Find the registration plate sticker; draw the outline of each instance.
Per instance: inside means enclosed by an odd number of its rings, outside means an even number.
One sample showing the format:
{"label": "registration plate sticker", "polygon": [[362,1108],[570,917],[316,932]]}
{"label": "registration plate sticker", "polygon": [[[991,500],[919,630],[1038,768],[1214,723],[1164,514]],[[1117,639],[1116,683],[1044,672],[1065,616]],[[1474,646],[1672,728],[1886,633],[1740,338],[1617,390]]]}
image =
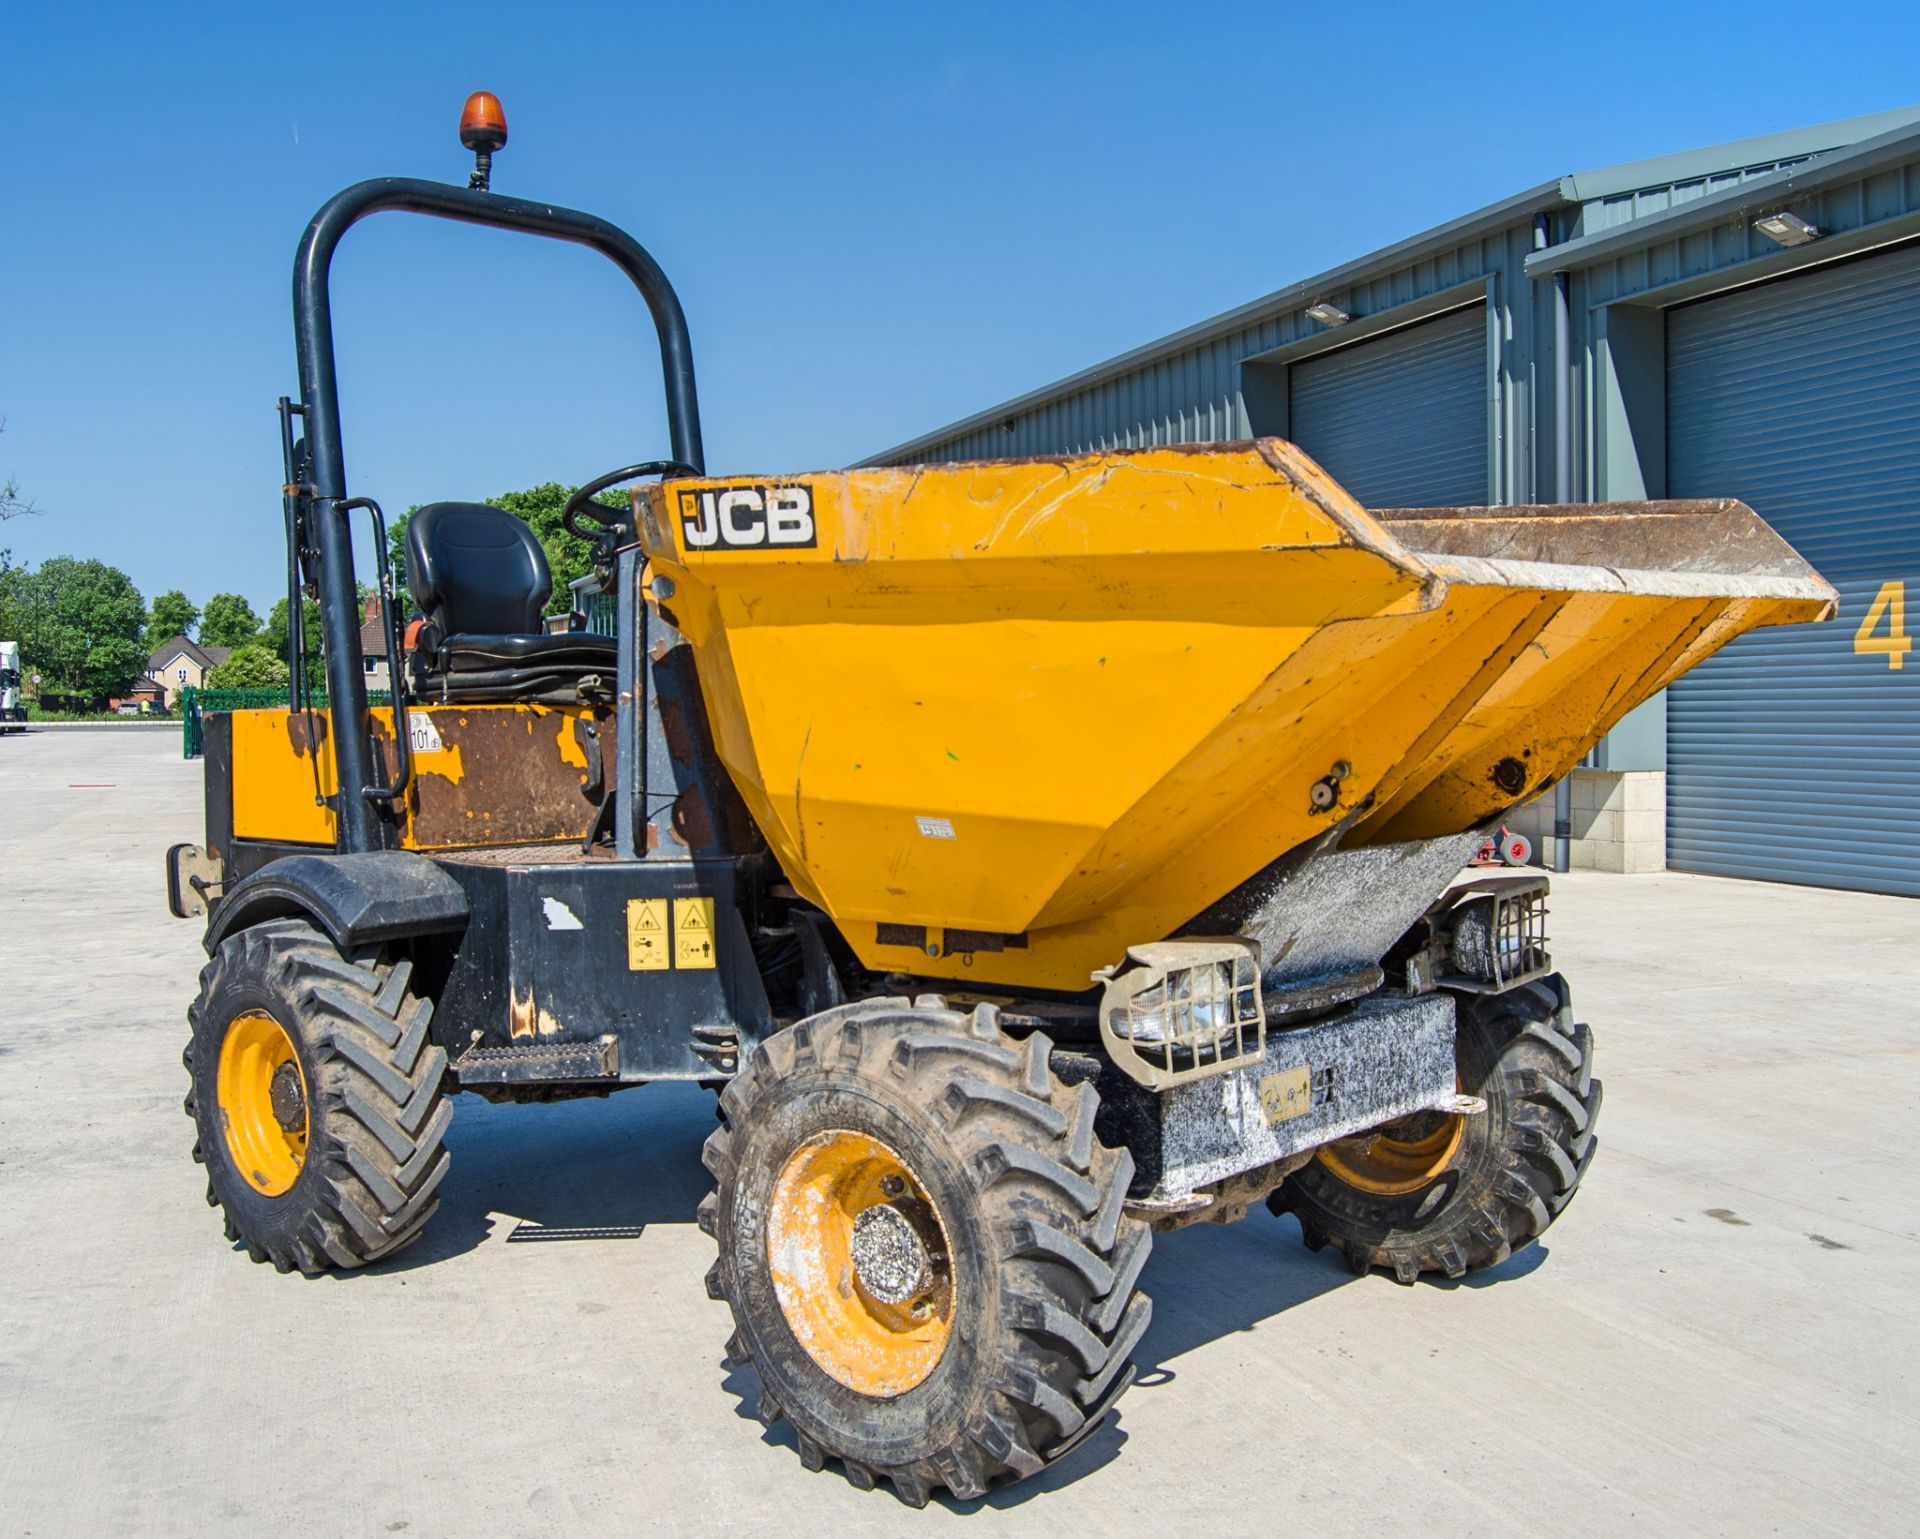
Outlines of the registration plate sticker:
{"label": "registration plate sticker", "polygon": [[1304,1115],[1311,1107],[1311,1068],[1307,1064],[1280,1070],[1261,1079],[1259,1092],[1262,1110],[1269,1127]]}
{"label": "registration plate sticker", "polygon": [[410,747],[414,754],[433,754],[443,751],[443,743],[431,716],[423,712],[411,711],[407,713]]}

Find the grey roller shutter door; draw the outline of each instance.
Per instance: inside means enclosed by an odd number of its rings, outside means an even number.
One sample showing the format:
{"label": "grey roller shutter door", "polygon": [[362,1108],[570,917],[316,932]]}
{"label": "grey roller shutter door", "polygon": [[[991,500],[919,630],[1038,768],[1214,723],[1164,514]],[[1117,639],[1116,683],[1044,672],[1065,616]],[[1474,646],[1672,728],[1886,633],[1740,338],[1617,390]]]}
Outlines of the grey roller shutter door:
{"label": "grey roller shutter door", "polygon": [[[1920,649],[1900,655],[1855,647],[1864,620],[1881,595],[1903,595],[1909,626],[1920,631],[1920,250],[1908,248],[1676,308],[1667,322],[1669,490],[1675,496],[1734,495],[1750,503],[1840,590],[1840,613],[1825,625],[1759,631],[1734,643],[1669,690],[1668,859],[1675,869],[1920,896]],[[1889,641],[1891,606],[1885,606],[1869,637]]]}
{"label": "grey roller shutter door", "polygon": [[1369,507],[1479,505],[1487,501],[1489,448],[1488,363],[1485,305],[1476,303],[1433,319],[1296,363],[1288,369],[1289,434],[1361,503]]}

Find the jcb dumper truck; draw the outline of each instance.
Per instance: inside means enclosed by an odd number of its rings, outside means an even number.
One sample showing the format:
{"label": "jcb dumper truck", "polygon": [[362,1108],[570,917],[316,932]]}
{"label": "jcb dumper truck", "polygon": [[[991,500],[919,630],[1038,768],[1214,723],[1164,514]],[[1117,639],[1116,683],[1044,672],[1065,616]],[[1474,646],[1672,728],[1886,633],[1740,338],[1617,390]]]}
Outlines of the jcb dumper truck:
{"label": "jcb dumper truck", "polygon": [[[919,1503],[1031,1475],[1090,1435],[1126,1388],[1151,1306],[1138,1284],[1154,1233],[1270,1206],[1361,1271],[1461,1277],[1535,1241],[1570,1202],[1595,1153],[1594,1043],[1550,957],[1544,875],[1460,876],[1502,814],[1562,778],[1622,715],[1745,630],[1824,617],[1833,591],[1741,503],[1364,510],[1297,448],[1277,440],[840,473],[713,475],[704,463],[688,330],[672,287],[642,246],[602,219],[488,189],[505,121],[485,95],[470,100],[461,135],[478,159],[471,186],[369,180],[324,204],[300,241],[293,283],[300,398],[282,403],[289,603],[318,594],[329,703],[272,708],[206,718],[206,842],[169,852],[173,911],[206,920],[207,963],[185,1053],[195,1152],[230,1241],[286,1272],[355,1268],[394,1255],[433,1218],[456,1094],[538,1102],[680,1079],[720,1091],[699,1225],[718,1243],[706,1287],[732,1314],[726,1352],[757,1375],[759,1415],[792,1422],[802,1460]],[[334,249],[359,219],[394,209],[580,243],[610,259],[637,287],[660,333],[670,453],[587,481],[566,510],[618,612],[613,635],[544,631],[551,578],[539,541],[508,512],[454,501],[422,508],[407,525],[407,590],[423,621],[391,707],[366,704],[350,527],[362,517],[383,553],[381,511],[347,482],[327,291]]]}

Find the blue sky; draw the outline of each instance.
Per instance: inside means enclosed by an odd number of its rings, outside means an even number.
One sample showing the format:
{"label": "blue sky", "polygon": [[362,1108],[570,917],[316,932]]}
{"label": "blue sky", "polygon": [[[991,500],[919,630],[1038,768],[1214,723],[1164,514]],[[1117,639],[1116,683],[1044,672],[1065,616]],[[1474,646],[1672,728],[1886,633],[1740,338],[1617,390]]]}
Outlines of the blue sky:
{"label": "blue sky", "polygon": [[[1557,174],[1903,105],[1919,97],[1920,6],[1804,5],[1615,3],[1602,7],[1174,5],[367,5],[338,0],[325,6],[14,5],[7,13],[0,111],[0,465],[46,512],[0,528],[16,559],[93,554],[122,565],[144,592],[241,590],[264,611],[281,581],[275,398],[294,389],[288,294],[293,248],[312,210],[345,183],[386,173],[465,179],[454,127],[465,92],[483,86],[503,97],[513,133],[494,186],[602,213],[639,236],[675,279],[692,327],[712,469],[812,469],[853,459]],[[666,451],[655,348],[643,306],[611,267],[576,249],[389,214],[352,232],[336,265],[334,286],[350,486],[391,509],[588,475]]]}

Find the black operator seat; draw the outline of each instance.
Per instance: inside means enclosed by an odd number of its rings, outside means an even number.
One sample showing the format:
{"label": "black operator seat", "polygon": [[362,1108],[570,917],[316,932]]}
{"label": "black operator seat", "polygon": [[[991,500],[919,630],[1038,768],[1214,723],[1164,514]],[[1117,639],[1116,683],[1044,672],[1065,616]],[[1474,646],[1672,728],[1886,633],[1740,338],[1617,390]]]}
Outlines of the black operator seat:
{"label": "black operator seat", "polygon": [[424,618],[410,665],[416,693],[426,700],[568,703],[609,700],[614,689],[616,649],[615,639],[576,631],[548,634],[542,618],[552,590],[551,574],[542,546],[522,519],[493,506],[446,502],[423,506],[408,522],[406,536],[407,580],[413,603]]}

